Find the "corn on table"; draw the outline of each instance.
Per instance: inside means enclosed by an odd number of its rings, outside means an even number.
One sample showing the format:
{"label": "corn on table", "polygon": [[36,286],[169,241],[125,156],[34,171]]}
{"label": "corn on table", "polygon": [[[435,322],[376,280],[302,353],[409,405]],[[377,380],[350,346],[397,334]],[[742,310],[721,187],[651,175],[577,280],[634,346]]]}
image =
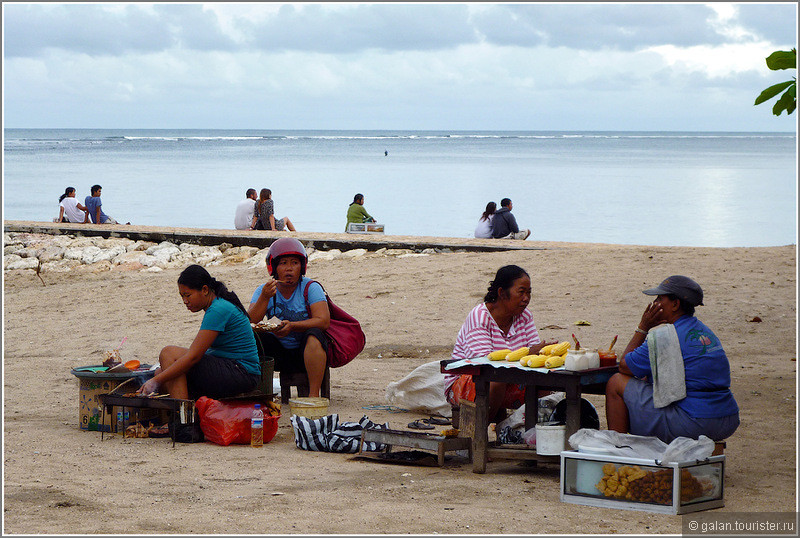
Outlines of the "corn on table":
{"label": "corn on table", "polygon": [[538,393],[541,389],[564,391],[566,403],[566,440],[579,429],[581,417],[581,398],[583,393],[596,394],[605,394],[606,383],[612,375],[618,372],[618,366],[612,366],[580,371],[569,371],[562,368],[550,370],[543,368],[527,368],[502,361],[489,361],[485,358],[462,360],[444,360],[440,362],[441,372],[446,374],[471,375],[476,387],[474,430],[472,438],[473,473],[485,473],[488,458],[497,459],[516,459],[559,463],[559,456],[548,456],[536,454],[534,449],[503,446],[490,447],[488,440],[488,399],[490,382],[516,383],[525,386],[525,407],[536,411],[525,413],[525,429],[528,430],[536,425],[538,418]]}

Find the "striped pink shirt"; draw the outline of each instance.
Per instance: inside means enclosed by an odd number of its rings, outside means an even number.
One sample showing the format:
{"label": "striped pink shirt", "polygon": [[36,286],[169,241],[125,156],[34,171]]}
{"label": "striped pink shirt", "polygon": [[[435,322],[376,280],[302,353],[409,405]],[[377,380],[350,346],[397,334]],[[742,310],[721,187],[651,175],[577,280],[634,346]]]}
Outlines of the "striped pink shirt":
{"label": "striped pink shirt", "polygon": [[471,311],[459,332],[452,355],[452,359],[462,359],[486,356],[492,351],[500,349],[517,349],[521,347],[531,347],[541,342],[538,331],[534,323],[531,312],[526,309],[518,317],[514,319],[508,334],[504,334],[488,310],[485,304],[481,303]]}
{"label": "striped pink shirt", "polygon": [[[532,313],[526,309],[513,321],[508,334],[503,333],[486,307],[485,303],[481,303],[471,311],[459,332],[451,357],[455,359],[463,359],[487,356],[492,351],[502,349],[517,349],[521,347],[530,347],[541,342],[538,331],[534,323]],[[445,395],[450,390],[458,375],[448,374],[445,378]]]}

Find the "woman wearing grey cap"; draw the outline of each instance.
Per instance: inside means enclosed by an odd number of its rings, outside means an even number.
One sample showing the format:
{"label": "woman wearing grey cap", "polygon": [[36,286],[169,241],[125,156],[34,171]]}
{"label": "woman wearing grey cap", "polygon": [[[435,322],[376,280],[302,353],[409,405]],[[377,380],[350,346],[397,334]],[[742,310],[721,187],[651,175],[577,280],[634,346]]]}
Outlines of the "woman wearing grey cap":
{"label": "woman wearing grey cap", "polygon": [[[655,300],[646,307],[640,322],[622,355],[619,366],[619,373],[611,377],[606,388],[606,412],[608,428],[623,433],[657,437],[668,443],[677,437],[697,438],[704,435],[716,441],[724,439],[733,434],[739,424],[739,410],[730,388],[730,364],[720,342],[714,333],[694,316],[695,307],[703,304],[703,293],[696,281],[681,275],[667,277],[659,286],[642,291],[647,295],[656,296]],[[648,339],[648,332],[663,324],[672,324],[682,358],[685,390],[682,383],[676,399],[667,405],[657,396],[654,402],[654,389],[649,347],[655,343],[654,334]],[[663,385],[675,385],[675,376],[658,381]],[[658,330],[660,336],[667,331]]]}

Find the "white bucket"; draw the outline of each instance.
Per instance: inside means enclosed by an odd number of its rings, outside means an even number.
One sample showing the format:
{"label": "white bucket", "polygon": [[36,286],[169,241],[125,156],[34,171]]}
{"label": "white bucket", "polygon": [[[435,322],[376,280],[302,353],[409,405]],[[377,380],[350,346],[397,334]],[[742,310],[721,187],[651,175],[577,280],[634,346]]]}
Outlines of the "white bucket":
{"label": "white bucket", "polygon": [[[579,493],[590,495],[599,495],[601,492],[597,489],[596,484],[603,478],[604,474],[602,468],[605,463],[586,460],[577,460],[576,481],[576,485],[575,489]],[[602,448],[583,445],[579,445],[578,452],[602,455],[610,455],[610,452]]]}
{"label": "white bucket", "polygon": [[565,448],[565,436],[566,426],[563,424],[551,423],[537,423],[535,427],[536,433],[536,453],[539,455],[559,455]]}

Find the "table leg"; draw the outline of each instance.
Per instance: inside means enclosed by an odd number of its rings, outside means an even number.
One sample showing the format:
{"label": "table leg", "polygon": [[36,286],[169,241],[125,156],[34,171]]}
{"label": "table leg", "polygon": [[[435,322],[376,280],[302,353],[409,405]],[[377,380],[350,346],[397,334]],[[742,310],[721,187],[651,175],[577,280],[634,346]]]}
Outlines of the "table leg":
{"label": "table leg", "polygon": [[580,428],[581,412],[581,391],[579,383],[570,383],[565,389],[565,397],[567,401],[566,416],[565,441],[565,449],[568,445],[568,438]]}
{"label": "table leg", "polygon": [[537,385],[525,385],[525,413],[524,426],[526,431],[535,426],[538,421],[538,394],[539,390]]}
{"label": "table leg", "polygon": [[488,437],[488,409],[489,381],[478,376],[472,376],[476,387],[475,406],[476,404],[475,430],[472,441],[473,465],[473,473],[485,473],[487,461]]}

